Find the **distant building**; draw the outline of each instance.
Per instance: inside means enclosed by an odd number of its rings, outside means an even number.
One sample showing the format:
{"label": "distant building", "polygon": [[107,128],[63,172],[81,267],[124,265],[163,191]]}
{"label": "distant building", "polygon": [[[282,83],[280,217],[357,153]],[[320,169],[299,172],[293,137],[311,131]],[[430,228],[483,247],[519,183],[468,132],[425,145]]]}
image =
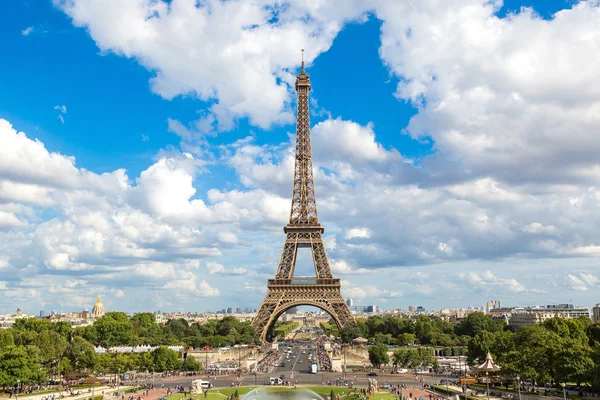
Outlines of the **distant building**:
{"label": "distant building", "polygon": [[370,305],[365,308],[365,312],[372,313],[374,313],[378,311],[378,307],[375,305]]}
{"label": "distant building", "polygon": [[593,322],[600,322],[600,303],[599,304],[595,304],[597,305],[593,308]]}
{"label": "distant building", "polygon": [[542,323],[547,320],[556,317],[565,318],[569,318],[568,314],[554,311],[547,311],[543,309],[532,310],[523,309],[517,310],[508,317],[508,325],[516,328],[520,328],[524,326],[532,325]]}
{"label": "distant building", "polygon": [[227,314],[231,314],[233,313],[233,309],[232,307],[228,307],[226,311]]}
{"label": "distant building", "polygon": [[238,313],[238,314],[242,313],[242,309],[239,307],[236,308],[236,313]]}
{"label": "distant building", "polygon": [[492,301],[488,301],[485,306],[485,312],[488,313],[493,310],[496,309],[501,308],[500,301],[498,300],[490,300]]}
{"label": "distant building", "polygon": [[426,311],[426,309],[422,306],[417,306],[416,310],[414,310],[414,312],[419,313],[425,313]]}
{"label": "distant building", "polygon": [[45,314],[43,310],[40,310],[39,316],[40,318],[44,318]]}
{"label": "distant building", "polygon": [[348,298],[346,302],[346,304],[350,307],[351,307],[355,304],[354,303],[352,298]]}
{"label": "distant building", "polygon": [[411,312],[415,312],[416,308],[415,306],[408,306],[408,311]]}
{"label": "distant building", "polygon": [[591,318],[590,312],[589,308],[580,306],[575,306],[572,304],[559,304],[555,305],[547,305],[545,310],[564,313],[568,314],[568,318],[577,318],[583,316],[589,318]]}
{"label": "distant building", "polygon": [[287,314],[293,315],[298,313],[297,307],[292,307],[286,311],[286,315]]}
{"label": "distant building", "polygon": [[21,317],[22,315],[22,310],[19,308],[17,308],[15,315],[17,317]]}
{"label": "distant building", "polygon": [[92,309],[91,317],[94,319],[98,319],[104,316],[104,309],[103,304],[101,301],[100,296],[98,296],[97,300]]}

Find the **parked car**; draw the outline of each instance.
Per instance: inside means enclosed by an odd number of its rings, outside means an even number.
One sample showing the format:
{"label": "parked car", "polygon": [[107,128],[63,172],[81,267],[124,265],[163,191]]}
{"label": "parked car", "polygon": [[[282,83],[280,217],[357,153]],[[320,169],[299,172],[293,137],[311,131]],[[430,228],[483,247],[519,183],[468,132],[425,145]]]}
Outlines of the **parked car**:
{"label": "parked car", "polygon": [[377,373],[373,372],[369,372],[371,373],[367,373],[369,374],[367,375],[372,377],[373,376],[377,376]]}

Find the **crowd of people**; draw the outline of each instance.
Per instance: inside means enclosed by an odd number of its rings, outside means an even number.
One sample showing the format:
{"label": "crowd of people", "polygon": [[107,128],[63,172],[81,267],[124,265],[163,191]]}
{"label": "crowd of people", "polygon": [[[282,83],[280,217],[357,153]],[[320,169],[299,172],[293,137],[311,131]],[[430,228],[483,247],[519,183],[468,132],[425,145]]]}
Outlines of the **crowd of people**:
{"label": "crowd of people", "polygon": [[279,364],[281,357],[280,353],[272,350],[261,360],[256,364],[255,372],[262,373],[267,373]]}
{"label": "crowd of people", "polygon": [[324,341],[325,340],[321,339],[317,342],[317,356],[319,361],[320,369],[323,371],[327,372],[331,372],[332,370],[332,365],[331,360],[327,351],[325,350],[324,345]]}

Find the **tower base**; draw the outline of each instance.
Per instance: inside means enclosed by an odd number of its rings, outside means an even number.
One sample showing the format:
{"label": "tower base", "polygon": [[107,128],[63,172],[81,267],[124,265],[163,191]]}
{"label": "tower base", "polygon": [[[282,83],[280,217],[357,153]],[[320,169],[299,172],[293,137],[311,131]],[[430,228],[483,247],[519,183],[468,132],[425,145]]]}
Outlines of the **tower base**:
{"label": "tower base", "polygon": [[319,278],[304,277],[288,279],[268,279],[268,291],[266,297],[252,322],[257,337],[264,343],[270,341],[273,327],[277,319],[287,310],[293,307],[305,305],[317,307],[328,313],[333,319],[340,330],[355,322],[353,317],[341,294],[339,279],[331,278]]}

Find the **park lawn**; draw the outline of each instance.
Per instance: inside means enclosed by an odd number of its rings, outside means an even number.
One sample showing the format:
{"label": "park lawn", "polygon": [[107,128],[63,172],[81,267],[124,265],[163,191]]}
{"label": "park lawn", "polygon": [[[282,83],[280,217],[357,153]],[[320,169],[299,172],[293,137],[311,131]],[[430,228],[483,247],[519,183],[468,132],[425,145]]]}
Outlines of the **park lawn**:
{"label": "park lawn", "polygon": [[[234,394],[236,388],[241,397],[257,387],[247,386],[249,387],[228,388],[210,389],[206,398],[202,395],[193,395],[193,398],[197,398],[199,400],[223,400]],[[335,395],[339,394],[341,399],[346,400],[357,400],[360,398],[351,393],[353,391],[345,387],[315,386],[308,387],[306,388],[327,398],[333,389]],[[395,400],[396,397],[386,392],[382,392],[369,396],[371,400]],[[279,392],[287,392],[302,389],[302,387],[295,389],[292,387],[261,387],[260,388],[270,391]],[[190,395],[185,396],[181,393],[180,393],[167,397],[167,400],[184,400],[190,397]]]}
{"label": "park lawn", "polygon": [[200,400],[204,399],[211,400],[221,400],[234,394],[237,389],[239,395],[242,396],[246,394],[256,387],[241,387],[210,389],[206,398],[201,394],[197,394],[191,395],[188,393],[185,397],[183,393],[178,393],[167,397],[167,400],[180,400],[187,399],[191,396]]}
{"label": "park lawn", "polygon": [[[66,391],[63,389],[52,388],[50,389],[42,390],[27,394],[20,394],[19,397],[24,398],[32,397],[40,395],[52,394],[53,393],[58,394]],[[102,388],[109,388],[105,385],[84,384],[71,386],[69,387],[75,391],[81,390],[83,395],[84,394],[88,393],[82,389],[91,389],[93,386],[95,389]],[[7,395],[0,395],[0,399],[7,399],[10,397]],[[130,388],[127,386],[123,386],[125,389]],[[91,391],[90,393],[89,393],[91,398]]]}
{"label": "park lawn", "polygon": [[[307,389],[314,391],[314,392],[324,396],[329,396],[332,390],[336,396],[339,394],[341,399],[346,400],[353,400],[361,398],[353,394],[353,390],[346,387],[317,386],[312,386]],[[367,396],[372,400],[395,400],[396,396],[386,391],[383,391],[372,395]]]}

